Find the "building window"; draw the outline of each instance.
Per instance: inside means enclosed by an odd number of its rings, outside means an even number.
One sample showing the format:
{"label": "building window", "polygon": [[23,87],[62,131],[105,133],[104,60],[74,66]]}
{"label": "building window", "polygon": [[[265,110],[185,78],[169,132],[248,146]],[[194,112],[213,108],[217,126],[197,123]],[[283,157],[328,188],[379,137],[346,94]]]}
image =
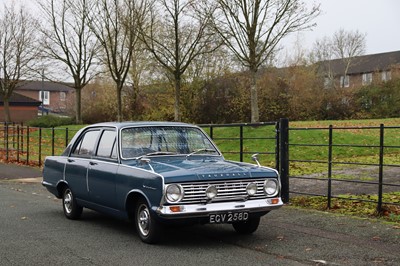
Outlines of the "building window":
{"label": "building window", "polygon": [[391,80],[391,72],[389,69],[388,71],[384,71],[380,74],[382,74],[382,81],[385,82]]}
{"label": "building window", "polygon": [[64,92],[60,92],[60,101],[65,101],[66,99],[66,93]]}
{"label": "building window", "polygon": [[341,76],[340,79],[340,87],[349,87],[350,85],[350,76],[348,75],[344,76]]}
{"label": "building window", "polygon": [[42,101],[43,103],[43,105],[49,105],[50,103],[50,92],[48,91],[39,91],[39,101]]}
{"label": "building window", "polygon": [[362,74],[362,85],[368,85],[372,83],[372,73],[366,73]]}

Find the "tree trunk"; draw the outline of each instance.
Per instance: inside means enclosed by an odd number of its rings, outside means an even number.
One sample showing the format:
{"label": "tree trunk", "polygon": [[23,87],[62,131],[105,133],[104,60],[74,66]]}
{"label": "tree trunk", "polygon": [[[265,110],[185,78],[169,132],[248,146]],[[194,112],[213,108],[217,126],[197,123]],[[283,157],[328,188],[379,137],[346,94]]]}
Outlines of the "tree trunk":
{"label": "tree trunk", "polygon": [[75,109],[76,113],[75,118],[77,124],[81,124],[82,123],[81,108],[81,88],[75,88],[76,104]]}
{"label": "tree trunk", "polygon": [[118,84],[117,82],[117,105],[118,103],[117,110],[117,121],[120,122],[122,121],[122,87],[119,82]]}
{"label": "tree trunk", "polygon": [[3,100],[4,104],[4,116],[5,122],[9,123],[10,121],[11,123],[11,119],[9,105],[9,99],[5,97],[4,98]]}
{"label": "tree trunk", "polygon": [[175,78],[175,95],[174,112],[174,120],[178,122],[182,121],[181,120],[180,107],[180,98],[181,82],[180,78]]}
{"label": "tree trunk", "polygon": [[259,116],[258,99],[257,84],[256,80],[256,76],[257,72],[255,70],[251,70],[251,85],[250,89],[251,97],[251,122],[254,123],[259,122]]}

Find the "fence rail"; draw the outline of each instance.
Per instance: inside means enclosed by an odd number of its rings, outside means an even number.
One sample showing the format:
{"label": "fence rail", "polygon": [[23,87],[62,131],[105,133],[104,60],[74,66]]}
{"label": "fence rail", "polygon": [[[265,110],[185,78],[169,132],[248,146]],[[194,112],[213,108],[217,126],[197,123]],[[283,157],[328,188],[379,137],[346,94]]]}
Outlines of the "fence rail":
{"label": "fence rail", "polygon": [[[305,175],[293,174],[289,175],[291,186],[289,192],[293,195],[323,196],[327,198],[327,207],[332,209],[332,199],[336,199],[377,203],[377,212],[382,212],[383,204],[387,204],[400,206],[400,201],[383,202],[383,195],[387,193],[400,192],[400,152],[399,127],[386,127],[382,124],[376,127],[335,127],[331,125],[324,128],[289,128],[291,138],[295,139],[301,133],[314,131],[312,142],[299,142],[291,139],[288,144],[291,157],[289,161],[290,168],[295,168],[299,174],[302,168],[310,168],[314,165],[321,165],[326,168],[316,176],[312,173]],[[314,158],[299,158],[299,150],[308,148],[316,150]],[[377,200],[361,197],[365,195],[377,195]],[[348,160],[353,156],[358,159],[355,161]],[[357,138],[357,136],[365,136],[365,139]],[[354,141],[362,141],[365,143],[354,143]],[[325,143],[315,143],[321,140]],[[337,139],[333,136],[338,133]],[[358,156],[363,153],[367,156]],[[358,153],[357,150],[364,150]]]}
{"label": "fence rail", "polygon": [[77,131],[66,128],[45,128],[24,126],[19,124],[10,124],[4,123],[0,129],[0,157],[9,162],[26,163],[24,164],[31,165],[42,166],[43,161],[46,156],[60,154],[65,148],[71,139]]}
{"label": "fence rail", "polygon": [[[377,204],[377,211],[381,212],[384,204],[390,204],[400,206],[400,202],[395,200],[391,202],[383,200],[383,195],[389,193],[400,193],[400,127],[381,125],[377,127],[333,127],[297,128],[289,127],[288,119],[282,119],[278,122],[274,122],[247,124],[228,124],[222,125],[206,124],[200,125],[217,144],[227,159],[242,161],[249,161],[250,156],[245,155],[257,153],[261,154],[262,164],[277,168],[281,174],[282,188],[282,197],[285,202],[289,202],[289,195],[320,196],[326,197],[328,209],[332,207],[332,200],[336,198],[345,200],[373,202]],[[66,128],[44,128],[32,127],[15,124],[4,124],[0,129],[0,158],[7,161],[42,166],[43,161],[46,156],[60,154],[78,130]],[[365,199],[359,195],[377,195],[376,199]],[[311,152],[303,153],[310,148]],[[356,138],[361,135],[366,138]]]}

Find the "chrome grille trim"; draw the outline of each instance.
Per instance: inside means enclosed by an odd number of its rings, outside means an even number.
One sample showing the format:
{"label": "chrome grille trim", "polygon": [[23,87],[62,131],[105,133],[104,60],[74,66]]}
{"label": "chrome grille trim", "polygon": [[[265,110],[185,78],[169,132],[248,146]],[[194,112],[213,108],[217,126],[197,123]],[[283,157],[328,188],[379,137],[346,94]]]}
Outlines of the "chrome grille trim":
{"label": "chrome grille trim", "polygon": [[218,193],[216,198],[211,201],[213,202],[235,200],[243,200],[248,198],[248,195],[246,191],[246,188],[249,183],[255,182],[257,185],[257,193],[250,199],[263,199],[268,197],[264,192],[264,183],[266,179],[263,179],[245,179],[231,180],[211,181],[207,181],[188,183],[181,183],[180,185],[183,187],[185,195],[184,196],[180,203],[182,204],[204,203],[208,202],[208,198],[206,196],[206,190],[211,184],[217,187]]}

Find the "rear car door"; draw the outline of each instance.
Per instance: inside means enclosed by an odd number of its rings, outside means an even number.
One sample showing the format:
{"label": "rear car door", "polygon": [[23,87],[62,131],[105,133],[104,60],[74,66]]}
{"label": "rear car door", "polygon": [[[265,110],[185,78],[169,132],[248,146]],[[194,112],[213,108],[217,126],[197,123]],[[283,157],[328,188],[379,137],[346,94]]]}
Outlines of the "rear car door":
{"label": "rear car door", "polygon": [[65,167],[65,179],[77,199],[84,200],[88,200],[88,190],[87,173],[90,160],[95,151],[95,145],[100,133],[100,129],[90,129],[82,133],[82,135],[78,138],[77,142],[72,149],[71,153],[67,160]]}
{"label": "rear car door", "polygon": [[88,170],[88,185],[90,201],[100,206],[116,209],[116,187],[115,180],[118,167],[116,135],[116,131],[113,129],[104,129],[101,134],[96,151],[89,163]]}

